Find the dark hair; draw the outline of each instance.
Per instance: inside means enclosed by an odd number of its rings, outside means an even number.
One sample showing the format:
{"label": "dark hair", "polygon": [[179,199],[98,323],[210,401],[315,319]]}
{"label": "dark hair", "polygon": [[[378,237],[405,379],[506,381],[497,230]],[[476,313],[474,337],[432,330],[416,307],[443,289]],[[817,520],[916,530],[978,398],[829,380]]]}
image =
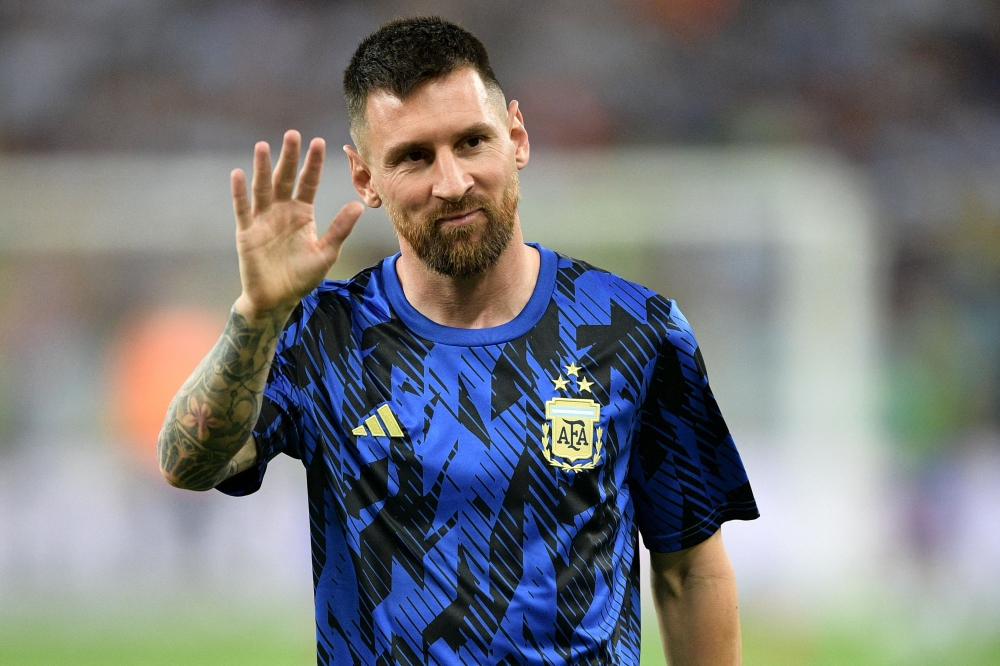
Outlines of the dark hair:
{"label": "dark hair", "polygon": [[446,75],[463,66],[470,66],[478,73],[488,89],[493,89],[502,95],[502,91],[490,65],[485,47],[472,33],[457,25],[436,16],[395,19],[385,24],[361,42],[344,73],[344,91],[347,102],[352,134],[363,124],[368,95],[377,90],[384,90],[401,99],[405,99],[423,82]]}

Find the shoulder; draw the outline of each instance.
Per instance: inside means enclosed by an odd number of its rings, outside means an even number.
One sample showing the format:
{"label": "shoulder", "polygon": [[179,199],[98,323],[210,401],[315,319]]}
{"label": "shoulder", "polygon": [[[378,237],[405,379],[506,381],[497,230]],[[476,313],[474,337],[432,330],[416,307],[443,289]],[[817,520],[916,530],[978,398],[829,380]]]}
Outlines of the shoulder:
{"label": "shoulder", "polygon": [[329,314],[338,313],[346,314],[350,311],[363,309],[387,312],[389,308],[380,277],[382,261],[363,270],[347,280],[323,280],[312,292],[302,299],[301,306],[305,320],[310,320],[317,310]]}
{"label": "shoulder", "polygon": [[304,332],[317,329],[330,329],[349,328],[359,317],[363,319],[381,320],[389,318],[389,306],[380,280],[381,261],[346,280],[324,280],[311,292],[304,297],[291,316],[283,333],[286,343],[299,338]]}
{"label": "shoulder", "polygon": [[627,316],[637,324],[652,327],[665,336],[669,330],[674,330],[687,325],[674,300],[660,294],[650,288],[579,259],[556,253],[558,260],[556,292],[564,299],[577,308],[600,311],[612,320]]}

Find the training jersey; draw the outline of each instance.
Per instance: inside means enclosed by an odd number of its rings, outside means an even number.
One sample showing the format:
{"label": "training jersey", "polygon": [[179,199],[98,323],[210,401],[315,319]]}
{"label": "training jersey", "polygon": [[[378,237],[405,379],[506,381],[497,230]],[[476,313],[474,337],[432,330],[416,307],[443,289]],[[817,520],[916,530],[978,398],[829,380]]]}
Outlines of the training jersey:
{"label": "training jersey", "polygon": [[594,664],[639,664],[640,620],[638,534],[652,551],[668,552],[693,546],[711,535],[725,521],[759,516],[743,464],[711,391],[695,337],[674,302],[632,282],[536,245],[541,258],[538,279],[528,303],[511,322],[477,330],[446,327],[423,316],[405,299],[391,256],[347,281],[325,281],[301,302],[280,337],[255,431],[259,463],[218,486],[225,494],[242,495],[259,489],[268,461],[281,452],[301,460],[307,472],[319,664]]}

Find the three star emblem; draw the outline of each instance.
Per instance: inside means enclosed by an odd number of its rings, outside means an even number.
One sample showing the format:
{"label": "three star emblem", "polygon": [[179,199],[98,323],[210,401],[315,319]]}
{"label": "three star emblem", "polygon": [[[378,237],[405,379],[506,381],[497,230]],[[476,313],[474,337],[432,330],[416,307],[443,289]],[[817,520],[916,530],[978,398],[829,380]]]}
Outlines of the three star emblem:
{"label": "three star emblem", "polygon": [[[593,469],[602,462],[603,438],[604,431],[600,424],[601,406],[595,401],[592,388],[595,382],[584,377],[584,368],[572,362],[564,367],[565,376],[561,373],[551,380],[558,393],[545,403],[545,421],[541,426],[542,455],[550,465],[566,472],[585,472]],[[583,393],[591,393],[590,398],[584,397]]]}
{"label": "three star emblem", "polygon": [[[580,374],[583,370],[583,367],[577,366],[575,362],[563,367],[567,376],[576,378],[577,387],[580,392],[592,392],[591,388],[594,383]],[[561,373],[557,378],[552,378],[555,390],[560,391],[566,391],[570,380],[564,378]]]}

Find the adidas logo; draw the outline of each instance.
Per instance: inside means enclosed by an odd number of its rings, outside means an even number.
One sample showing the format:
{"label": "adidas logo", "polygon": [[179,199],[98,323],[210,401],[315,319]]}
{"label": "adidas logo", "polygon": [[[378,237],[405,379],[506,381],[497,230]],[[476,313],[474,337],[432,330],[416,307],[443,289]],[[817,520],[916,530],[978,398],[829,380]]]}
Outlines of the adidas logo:
{"label": "adidas logo", "polygon": [[405,435],[396,418],[387,404],[383,404],[376,410],[377,416],[374,414],[368,417],[363,424],[356,427],[350,432],[356,436],[364,436],[371,435],[377,437],[404,437]]}

